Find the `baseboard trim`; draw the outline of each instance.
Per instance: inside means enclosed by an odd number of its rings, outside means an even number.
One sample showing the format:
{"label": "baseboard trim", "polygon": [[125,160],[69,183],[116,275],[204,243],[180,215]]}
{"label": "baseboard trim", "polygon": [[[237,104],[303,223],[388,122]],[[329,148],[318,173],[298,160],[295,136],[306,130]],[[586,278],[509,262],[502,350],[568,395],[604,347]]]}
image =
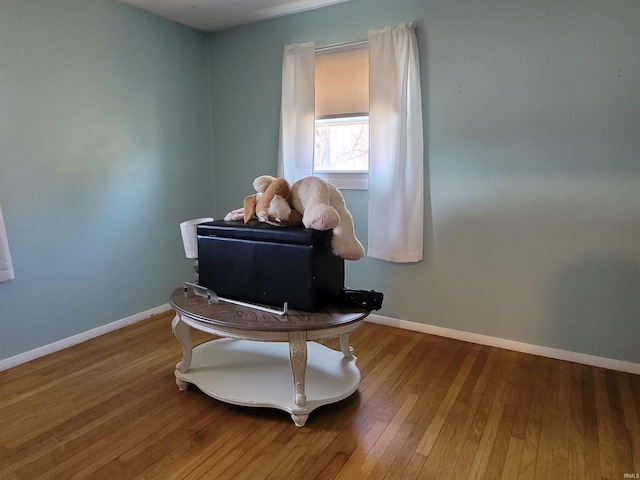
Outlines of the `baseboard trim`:
{"label": "baseboard trim", "polygon": [[640,375],[640,364],[602,357],[546,347],[473,333],[387,317],[371,313],[366,320],[370,322],[403,329],[489,346],[576,363]]}
{"label": "baseboard trim", "polygon": [[78,344],[91,339],[122,328],[170,310],[169,303],[145,311],[87,331],[37,348],[2,360],[0,360],[0,371],[6,370],[46,355]]}
{"label": "baseboard trim", "polygon": [[[375,314],[371,314],[365,319],[369,322],[407,330],[489,346],[535,355],[640,375],[640,364],[541,346],[473,333],[393,318]],[[32,350],[4,359],[0,361],[0,371],[6,370],[38,358],[133,324],[170,310],[169,303],[148,310],[93,329]]]}

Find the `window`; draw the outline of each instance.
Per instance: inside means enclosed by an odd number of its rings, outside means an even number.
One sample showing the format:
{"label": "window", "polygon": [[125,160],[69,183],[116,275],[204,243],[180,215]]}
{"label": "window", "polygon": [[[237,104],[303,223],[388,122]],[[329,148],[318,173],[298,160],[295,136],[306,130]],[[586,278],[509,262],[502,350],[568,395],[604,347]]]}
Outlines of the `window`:
{"label": "window", "polygon": [[368,185],[369,147],[369,110],[368,47],[360,45],[317,52],[315,60],[315,133],[313,174],[330,181],[340,188],[366,189]]}
{"label": "window", "polygon": [[315,125],[315,141],[314,172],[325,173],[335,172],[352,173],[368,172],[369,134],[369,123],[368,116],[357,116],[355,117],[345,117],[317,119]]}
{"label": "window", "polygon": [[[403,23],[395,27],[386,27],[378,31],[369,31],[367,46],[370,73],[364,76],[371,95],[371,105],[367,106],[370,133],[369,169],[365,186],[368,190],[368,256],[394,262],[416,262],[423,259],[424,203],[424,150],[420,71],[417,39],[412,25]],[[283,56],[278,174],[294,182],[314,173],[314,121],[357,116],[363,109],[323,113],[317,109],[323,104],[314,97],[315,86],[321,83],[316,77],[316,59],[324,60],[311,42],[285,46]],[[327,97],[334,99],[341,93],[342,86]],[[355,76],[346,83],[352,84]],[[349,173],[329,175],[354,175]]]}

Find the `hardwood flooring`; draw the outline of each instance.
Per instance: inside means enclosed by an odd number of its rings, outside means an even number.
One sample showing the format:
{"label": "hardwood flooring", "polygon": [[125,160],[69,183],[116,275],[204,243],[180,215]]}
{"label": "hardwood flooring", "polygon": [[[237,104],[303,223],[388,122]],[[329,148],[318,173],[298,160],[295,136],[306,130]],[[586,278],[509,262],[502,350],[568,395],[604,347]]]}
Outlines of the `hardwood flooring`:
{"label": "hardwood flooring", "polygon": [[[287,413],[278,410],[237,407],[215,401],[193,388],[181,393],[174,383],[173,369],[182,352],[170,329],[171,311],[142,322],[4,372],[0,372],[0,480],[33,479],[287,479],[619,479],[640,477],[640,376],[539,357],[367,323],[351,336],[363,378],[357,393],[342,402],[313,411],[305,427],[296,428]],[[194,331],[194,344],[212,338]],[[325,342],[337,350],[338,341]]]}

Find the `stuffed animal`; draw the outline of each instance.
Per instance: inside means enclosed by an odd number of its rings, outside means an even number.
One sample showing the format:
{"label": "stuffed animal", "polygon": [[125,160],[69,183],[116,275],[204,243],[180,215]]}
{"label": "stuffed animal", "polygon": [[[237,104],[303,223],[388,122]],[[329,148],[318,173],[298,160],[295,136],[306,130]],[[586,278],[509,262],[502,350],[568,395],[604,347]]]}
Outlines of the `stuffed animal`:
{"label": "stuffed animal", "polygon": [[257,193],[244,198],[243,208],[235,210],[225,216],[225,220],[242,220],[246,223],[256,217],[259,221],[279,226],[284,225],[292,226],[301,224],[302,217],[300,213],[292,209],[287,199],[290,193],[290,184],[283,178],[276,178],[268,175],[264,175],[254,179],[253,186]]}
{"label": "stuffed animal", "polygon": [[364,248],[356,237],[352,216],[348,210],[341,192],[331,183],[317,177],[307,177],[298,181],[291,186],[285,179],[264,175],[254,179],[253,186],[257,193],[246,197],[243,207],[230,212],[223,218],[228,221],[238,221],[242,220],[246,223],[255,217],[260,221],[279,226],[288,226],[303,225],[307,228],[318,230],[333,230],[332,250],[335,255],[347,260],[359,260],[365,256]]}
{"label": "stuffed animal", "polygon": [[318,230],[326,230],[333,229],[332,249],[334,254],[347,260],[358,260],[365,256],[364,248],[355,235],[353,217],[347,209],[342,193],[331,183],[317,177],[310,176],[297,181],[291,187],[289,202],[294,209],[302,214],[302,222],[305,227]]}

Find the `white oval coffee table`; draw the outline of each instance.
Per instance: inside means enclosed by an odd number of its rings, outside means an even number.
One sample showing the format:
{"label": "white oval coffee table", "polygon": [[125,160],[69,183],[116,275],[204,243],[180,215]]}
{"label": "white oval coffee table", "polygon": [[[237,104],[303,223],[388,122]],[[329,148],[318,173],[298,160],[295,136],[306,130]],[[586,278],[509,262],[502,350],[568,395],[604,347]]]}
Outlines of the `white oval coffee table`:
{"label": "white oval coffee table", "polygon": [[[183,359],[176,365],[175,376],[179,390],[186,390],[191,383],[211,397],[232,404],[253,407],[268,407],[280,409],[289,413],[296,426],[304,426],[311,411],[321,406],[342,400],[356,391],[361,378],[352,349],[349,345],[349,335],[360,326],[369,310],[328,306],[317,312],[289,310],[286,315],[278,315],[224,302],[210,304],[205,297],[187,295],[182,287],[173,292],[170,302],[177,315],[172,322],[173,331],[183,348]],[[192,348],[191,328],[222,337]],[[340,337],[341,352],[315,342],[319,340]]]}

